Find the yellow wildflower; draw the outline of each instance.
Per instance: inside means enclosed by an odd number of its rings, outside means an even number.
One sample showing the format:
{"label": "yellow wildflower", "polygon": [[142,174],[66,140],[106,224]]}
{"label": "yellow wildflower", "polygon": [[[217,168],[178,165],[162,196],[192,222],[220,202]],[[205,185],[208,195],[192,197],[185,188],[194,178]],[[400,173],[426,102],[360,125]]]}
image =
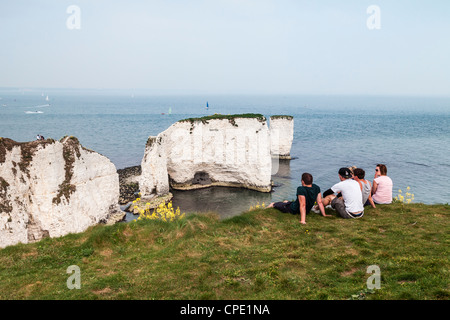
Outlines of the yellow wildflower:
{"label": "yellow wildflower", "polygon": [[165,203],[161,203],[157,208],[153,209],[153,213],[148,206],[147,206],[145,210],[141,210],[140,213],[141,211],[140,219],[159,220],[165,221],[169,221],[171,222],[175,220],[184,218],[185,214],[179,214],[181,213],[179,207],[175,210],[174,209],[171,202],[170,202],[166,205]]}

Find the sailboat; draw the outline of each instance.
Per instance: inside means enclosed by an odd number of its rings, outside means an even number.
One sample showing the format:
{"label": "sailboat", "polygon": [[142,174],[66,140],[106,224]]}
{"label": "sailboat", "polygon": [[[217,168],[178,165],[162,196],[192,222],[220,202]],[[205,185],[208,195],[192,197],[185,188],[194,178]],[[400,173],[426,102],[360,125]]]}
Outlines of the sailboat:
{"label": "sailboat", "polygon": [[48,94],[45,99],[46,101],[50,101],[49,100]]}
{"label": "sailboat", "polygon": [[[170,107],[169,106],[168,114],[170,115],[172,112],[172,108]],[[161,113],[161,115],[165,115],[165,113]]]}
{"label": "sailboat", "polygon": [[208,110],[209,109],[209,105],[207,101],[206,108],[204,109]]}

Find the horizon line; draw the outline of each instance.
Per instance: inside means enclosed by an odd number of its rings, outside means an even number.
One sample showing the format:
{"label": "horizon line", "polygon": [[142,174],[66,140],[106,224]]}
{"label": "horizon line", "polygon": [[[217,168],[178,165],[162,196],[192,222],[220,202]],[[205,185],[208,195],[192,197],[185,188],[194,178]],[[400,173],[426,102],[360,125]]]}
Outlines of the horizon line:
{"label": "horizon line", "polygon": [[171,91],[150,89],[146,88],[138,88],[134,89],[128,88],[81,88],[59,87],[27,87],[29,86],[20,87],[14,86],[16,87],[0,87],[0,90],[10,90],[26,92],[41,91],[81,91],[103,93],[101,92],[110,93],[115,91],[119,93],[153,95],[213,95],[217,96],[236,95],[242,95],[277,96],[357,96],[388,97],[433,97],[450,98],[450,94],[438,93],[354,93],[312,92],[309,93],[305,92],[276,92],[272,93],[262,92],[196,92],[183,92],[175,90]]}

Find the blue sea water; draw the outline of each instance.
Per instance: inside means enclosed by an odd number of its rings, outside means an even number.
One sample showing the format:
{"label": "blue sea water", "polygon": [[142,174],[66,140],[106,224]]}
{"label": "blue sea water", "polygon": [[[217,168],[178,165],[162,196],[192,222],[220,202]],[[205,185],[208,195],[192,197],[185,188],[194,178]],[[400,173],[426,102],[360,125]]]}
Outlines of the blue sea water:
{"label": "blue sea water", "polygon": [[[366,178],[372,181],[376,163],[385,163],[394,184],[394,197],[400,188],[405,193],[407,186],[415,196],[414,202],[432,203],[448,203],[450,198],[449,172],[450,168],[450,97],[394,97],[362,96],[228,95],[200,95],[170,96],[98,91],[51,91],[2,89],[0,93],[0,136],[19,141],[31,141],[38,133],[47,138],[59,139],[66,135],[76,136],[84,146],[107,156],[119,169],[140,164],[148,136],[158,134],[180,119],[213,114],[260,113],[268,117],[277,114],[294,115],[294,139],[291,152],[293,160],[281,162],[279,171],[272,177],[276,186],[271,194],[232,188],[214,188],[192,191],[174,191],[174,205],[179,205],[182,211],[217,211],[223,218],[237,214],[256,204],[295,198],[295,192],[303,172],[310,172],[314,177],[314,181],[324,191],[338,181],[337,171],[340,167],[353,165],[366,169]],[[205,107],[207,100],[210,107],[208,111]]]}

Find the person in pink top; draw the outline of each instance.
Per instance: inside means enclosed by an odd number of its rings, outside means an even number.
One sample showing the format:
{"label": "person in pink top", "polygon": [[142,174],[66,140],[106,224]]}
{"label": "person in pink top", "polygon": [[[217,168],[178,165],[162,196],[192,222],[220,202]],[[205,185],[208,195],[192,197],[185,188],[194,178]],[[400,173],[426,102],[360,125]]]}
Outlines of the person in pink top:
{"label": "person in pink top", "polygon": [[377,204],[388,204],[392,203],[392,193],[393,183],[391,179],[387,175],[387,167],[383,164],[377,164],[375,171],[375,175],[372,187],[372,197],[373,201]]}

